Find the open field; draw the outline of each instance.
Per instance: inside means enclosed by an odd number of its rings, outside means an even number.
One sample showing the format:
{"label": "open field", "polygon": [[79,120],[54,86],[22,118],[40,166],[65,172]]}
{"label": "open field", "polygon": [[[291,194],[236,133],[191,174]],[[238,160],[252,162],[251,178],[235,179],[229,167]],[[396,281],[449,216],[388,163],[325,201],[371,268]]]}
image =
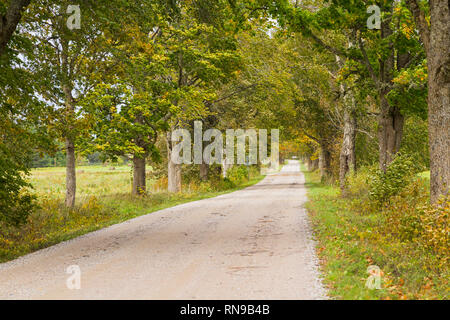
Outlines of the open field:
{"label": "open field", "polygon": [[147,179],[148,191],[147,196],[137,197],[131,195],[131,171],[129,167],[123,166],[112,170],[101,166],[77,167],[77,202],[75,208],[69,209],[64,206],[65,186],[65,168],[48,168],[32,170],[30,180],[34,187],[34,192],[37,196],[39,208],[28,217],[28,223],[17,228],[0,222],[0,262],[4,262],[63,241],[142,215],[183,203],[212,197],[237,190],[256,183],[263,178],[256,169],[251,171],[250,181],[245,178],[240,183],[232,184],[225,184],[222,180],[199,183],[194,181],[185,185],[182,193],[170,194],[164,189],[164,182]]}
{"label": "open field", "polygon": [[[81,166],[77,168],[77,197],[82,200],[92,196],[100,197],[121,194],[126,194],[131,192],[132,173],[130,166],[118,166],[114,167],[108,166]],[[51,167],[49,168],[38,168],[31,171],[30,181],[34,188],[34,190],[39,197],[43,196],[54,199],[62,199],[65,195],[65,167]],[[151,187],[155,181],[151,179],[147,179],[147,185]],[[151,168],[149,168],[147,172],[151,172]]]}

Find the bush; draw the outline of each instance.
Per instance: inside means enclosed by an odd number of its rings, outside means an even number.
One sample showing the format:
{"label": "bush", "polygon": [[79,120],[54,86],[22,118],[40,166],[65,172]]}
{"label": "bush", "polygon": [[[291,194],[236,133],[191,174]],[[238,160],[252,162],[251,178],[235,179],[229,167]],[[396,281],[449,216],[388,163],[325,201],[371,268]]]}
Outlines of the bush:
{"label": "bush", "polygon": [[31,186],[25,181],[24,176],[28,173],[25,164],[18,160],[12,151],[0,142],[0,220],[8,224],[16,226],[24,223],[34,208],[34,197],[26,189]]}
{"label": "bush", "polygon": [[243,165],[239,165],[241,166],[234,166],[227,171],[227,177],[233,184],[238,185],[242,184],[243,182],[248,180],[249,169],[245,166]]}
{"label": "bush", "polygon": [[379,170],[373,170],[371,174],[368,175],[369,194],[369,198],[378,206],[385,204],[394,196],[399,194],[403,189],[406,186],[410,183],[413,176],[419,172],[418,168],[411,157],[407,155],[397,154],[397,155],[388,167],[387,166],[386,172]]}
{"label": "bush", "polygon": [[450,196],[447,195],[447,197],[443,199],[435,206],[427,205],[418,209],[421,225],[422,223],[422,230],[421,237],[426,247],[432,250],[436,254],[443,259],[443,266],[447,265],[450,254],[450,227],[449,223],[450,215]]}
{"label": "bush", "polygon": [[368,181],[370,174],[373,169],[369,167],[362,167],[356,172],[352,171],[347,177],[347,188],[345,192],[345,195],[351,198],[355,198],[362,199],[366,198],[369,192],[369,188]]}
{"label": "bush", "polygon": [[392,198],[389,205],[382,212],[386,218],[386,222],[384,226],[384,232],[404,243],[410,242],[417,246],[427,257],[430,252],[439,262],[432,267],[441,270],[447,264],[450,253],[450,229],[449,225],[450,211],[450,197],[448,196],[440,201],[437,205],[433,205],[429,204],[429,195],[427,182],[420,178],[413,181],[409,184],[396,196]]}

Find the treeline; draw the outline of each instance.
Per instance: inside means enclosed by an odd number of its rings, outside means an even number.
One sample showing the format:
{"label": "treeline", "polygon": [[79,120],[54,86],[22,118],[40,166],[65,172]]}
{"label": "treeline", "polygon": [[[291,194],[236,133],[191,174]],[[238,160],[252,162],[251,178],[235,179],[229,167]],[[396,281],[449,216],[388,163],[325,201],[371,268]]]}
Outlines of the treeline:
{"label": "treeline", "polygon": [[[166,162],[169,192],[181,192],[181,166],[170,161],[172,149],[170,133],[177,128],[191,128],[194,120],[202,120],[205,128],[225,126],[229,119],[219,118],[220,113],[226,113],[226,101],[245,91],[251,90],[256,84],[243,84],[238,78],[244,67],[244,56],[239,44],[241,34],[247,32],[263,32],[270,8],[243,1],[173,1],[169,0],[149,1],[82,1],[75,5],[70,1],[1,1],[0,10],[2,17],[0,49],[1,59],[0,90],[2,119],[1,123],[0,208],[4,220],[15,222],[23,221],[32,208],[26,175],[32,163],[37,163],[36,153],[43,155],[43,160],[51,158],[66,165],[66,207],[74,207],[76,197],[76,156],[101,153],[103,161],[125,157],[133,162],[133,182],[131,192],[136,195],[146,194],[146,166],[148,162]],[[59,160],[62,144],[65,157]],[[207,168],[203,165],[201,170],[203,176]]]}
{"label": "treeline", "polygon": [[[46,153],[34,153],[32,157],[31,156],[30,168],[35,168],[58,167],[66,167],[66,157],[64,152],[59,151],[54,154],[50,155]],[[76,166],[102,165],[106,165],[104,158],[101,153],[97,152],[93,152],[84,156],[79,155],[76,160]],[[112,165],[123,165],[128,164],[129,160],[125,157],[121,157],[116,160]]]}
{"label": "treeline", "polygon": [[[450,176],[449,155],[448,86],[449,10],[444,1],[378,1],[382,13],[381,30],[367,29],[367,5],[345,1],[191,0],[184,1],[162,0],[84,0],[74,7],[72,1],[32,0],[0,1],[0,114],[0,211],[3,216],[31,210],[26,177],[33,155],[39,152],[55,156],[63,143],[66,166],[66,206],[74,207],[76,197],[76,155],[102,154],[105,161],[127,156],[133,164],[133,194],[141,195],[146,193],[145,171],[148,163],[164,163],[168,180],[168,192],[181,191],[182,166],[170,161],[173,148],[169,133],[178,128],[192,129],[195,120],[201,120],[204,128],[281,128],[281,140],[298,146],[311,164],[318,163],[324,178],[339,176],[344,190],[346,176],[361,163],[377,161],[381,170],[385,170],[402,147],[417,155],[425,166],[431,165],[431,201],[447,192]],[[207,177],[208,165],[202,164],[201,175]],[[429,142],[429,156],[423,155]]]}
{"label": "treeline", "polygon": [[[449,76],[447,70],[449,65],[450,25],[450,15],[448,1],[426,1],[406,0],[402,1],[373,1],[381,13],[378,17],[367,12],[368,4],[362,2],[334,1],[295,1],[295,8],[287,11],[286,17],[288,28],[287,34],[291,36],[295,52],[300,53],[303,68],[296,68],[294,72],[296,97],[294,102],[295,122],[301,122],[299,131],[292,125],[294,133],[303,133],[297,137],[303,147],[302,153],[312,168],[319,167],[323,179],[339,179],[342,191],[346,191],[346,177],[350,171],[356,171],[359,165],[370,164],[377,157],[379,169],[385,173],[399,151],[411,155],[422,169],[429,167],[431,171],[430,201],[436,203],[440,196],[448,194],[450,183],[450,161]],[[377,19],[380,25],[374,29],[368,25]],[[294,57],[288,67],[298,58]]]}

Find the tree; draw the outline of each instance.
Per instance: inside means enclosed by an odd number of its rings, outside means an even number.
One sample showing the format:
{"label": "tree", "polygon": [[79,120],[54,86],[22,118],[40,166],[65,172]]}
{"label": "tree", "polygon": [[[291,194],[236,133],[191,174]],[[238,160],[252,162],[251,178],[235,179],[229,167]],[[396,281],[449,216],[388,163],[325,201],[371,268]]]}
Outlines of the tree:
{"label": "tree", "polygon": [[[363,2],[355,2],[343,0],[336,1],[311,1],[284,11],[283,15],[292,29],[305,35],[315,42],[318,47],[337,55],[342,59],[350,59],[360,65],[355,71],[359,73],[361,77],[370,77],[379,99],[378,133],[379,145],[379,164],[381,169],[385,170],[387,166],[392,160],[393,155],[399,150],[401,142],[404,122],[404,115],[399,105],[394,104],[389,101],[389,96],[394,88],[392,80],[395,74],[405,69],[420,64],[421,50],[417,40],[413,37],[409,38],[399,27],[403,11],[393,9],[400,5],[393,1],[381,1],[377,2],[383,15],[379,31],[367,29],[367,5]],[[354,46],[347,48],[331,43],[321,37],[323,31],[344,32],[352,35],[355,40]]]}
{"label": "tree", "polygon": [[103,21],[97,13],[103,10],[102,3],[97,1],[84,1],[80,6],[80,10],[83,14],[83,22],[80,28],[71,29],[68,25],[68,19],[67,8],[71,1],[64,1],[57,4],[49,4],[45,1],[37,1],[27,18],[23,33],[34,44],[33,58],[28,61],[28,68],[33,73],[36,84],[36,95],[47,104],[47,109],[43,118],[53,133],[64,142],[66,154],[66,206],[71,207],[75,206],[76,186],[76,176],[75,161],[76,143],[81,134],[86,133],[85,121],[80,105],[84,96],[98,80],[91,77],[93,69],[102,67],[107,53],[101,30]]}
{"label": "tree", "polygon": [[28,216],[34,208],[34,198],[27,189],[31,187],[26,180],[26,176],[28,172],[30,156],[31,152],[29,146],[36,142],[35,137],[31,134],[28,126],[16,118],[16,113],[11,110],[6,109],[3,104],[0,104],[0,115],[1,119],[0,124],[0,222],[6,222],[7,224],[18,225],[25,222]]}
{"label": "tree", "polygon": [[34,208],[34,198],[29,191],[31,187],[27,181],[32,153],[38,151],[51,150],[53,146],[47,136],[47,130],[40,120],[43,109],[42,104],[34,94],[35,86],[32,80],[33,76],[27,66],[27,61],[32,58],[32,47],[27,39],[20,34],[13,36],[25,7],[22,7],[24,1],[12,1],[7,9],[3,0],[0,4],[0,117],[0,220],[9,224],[18,225],[25,222],[28,216]]}
{"label": "tree", "polygon": [[[449,109],[450,103],[450,2],[447,0],[430,0],[428,6],[424,1],[410,0],[406,1],[412,13],[423,44],[425,48],[427,56],[428,74],[428,114],[430,154],[431,186],[430,190],[432,203],[436,203],[440,196],[447,194],[450,186],[450,113]],[[430,11],[430,23],[427,22],[427,12]]]}
{"label": "tree", "polygon": [[218,88],[229,80],[240,67],[240,58],[236,53],[237,46],[235,36],[236,22],[233,18],[232,9],[227,1],[188,1],[179,4],[179,14],[163,28],[161,28],[161,40],[164,44],[166,50],[168,75],[166,79],[174,91],[173,107],[170,113],[170,131],[166,133],[166,139],[168,158],[168,192],[181,192],[181,165],[173,162],[172,157],[173,144],[171,137],[171,132],[176,129],[186,127],[194,120],[205,118],[210,112],[207,105],[216,100]]}

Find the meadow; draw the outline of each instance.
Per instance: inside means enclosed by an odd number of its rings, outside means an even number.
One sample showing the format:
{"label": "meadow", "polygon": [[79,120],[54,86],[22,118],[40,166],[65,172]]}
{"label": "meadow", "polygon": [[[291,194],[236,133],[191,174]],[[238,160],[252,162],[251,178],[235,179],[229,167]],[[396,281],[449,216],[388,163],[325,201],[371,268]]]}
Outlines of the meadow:
{"label": "meadow", "polygon": [[[87,198],[94,196],[99,197],[131,193],[132,173],[131,167],[125,165],[121,166],[109,166],[95,165],[93,166],[83,166],[77,167],[77,198],[82,201]],[[62,199],[65,195],[65,167],[50,167],[42,168],[32,169],[29,181],[33,186],[35,194],[39,197],[45,197],[55,199]],[[155,184],[155,180],[147,178],[147,185],[151,187]],[[151,166],[147,171],[148,175],[152,171]]]}
{"label": "meadow", "polygon": [[223,179],[217,176],[203,182],[193,179],[184,182],[182,192],[173,194],[167,192],[167,178],[156,179],[152,177],[150,167],[147,172],[147,194],[142,196],[131,196],[131,181],[132,175],[131,168],[127,166],[79,166],[77,170],[77,199],[75,208],[68,208],[64,205],[65,189],[65,168],[59,167],[32,169],[29,180],[33,187],[32,191],[36,196],[37,207],[28,218],[27,223],[17,227],[0,222],[0,262],[5,262],[26,254],[55,244],[135,217],[180,204],[212,197],[240,189],[260,181],[263,177],[256,168],[251,168],[249,176],[245,167],[236,167],[230,170],[230,179]]}

